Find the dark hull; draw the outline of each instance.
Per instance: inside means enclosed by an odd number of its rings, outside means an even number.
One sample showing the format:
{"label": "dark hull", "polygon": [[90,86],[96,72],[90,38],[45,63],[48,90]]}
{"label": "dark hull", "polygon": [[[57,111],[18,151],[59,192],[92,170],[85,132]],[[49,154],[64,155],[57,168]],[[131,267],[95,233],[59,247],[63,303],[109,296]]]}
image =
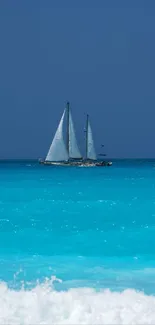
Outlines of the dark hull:
{"label": "dark hull", "polygon": [[43,161],[39,161],[39,163],[43,165],[60,166],[67,166],[84,167],[102,167],[111,166],[112,164],[112,162],[100,161],[102,162],[86,161],[76,161],[60,162],[53,162]]}

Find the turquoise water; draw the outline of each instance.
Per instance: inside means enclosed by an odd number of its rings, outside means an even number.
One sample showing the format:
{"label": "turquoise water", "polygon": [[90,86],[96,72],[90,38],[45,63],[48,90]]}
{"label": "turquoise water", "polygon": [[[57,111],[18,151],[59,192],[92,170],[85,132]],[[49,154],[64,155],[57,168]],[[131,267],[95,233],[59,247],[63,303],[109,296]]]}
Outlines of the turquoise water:
{"label": "turquoise water", "polygon": [[[0,323],[12,321],[25,324],[33,322],[60,322],[96,323],[114,323],[118,320],[122,325],[128,321],[121,315],[123,308],[127,308],[125,300],[133,311],[133,301],[145,301],[145,306],[141,303],[142,309],[150,304],[150,298],[153,305],[150,324],[155,321],[154,309],[155,305],[155,298],[148,295],[155,295],[155,161],[138,160],[134,161],[114,161],[112,167],[87,168],[43,166],[34,161],[0,163],[0,277],[1,281],[0,300],[1,305],[2,293],[7,290],[7,299],[11,299],[9,294],[14,294],[13,300],[9,300],[7,306],[7,316],[0,317]],[[27,294],[35,293],[37,295],[35,290],[39,290],[39,297],[47,292],[51,295],[46,304],[50,308],[44,317],[36,312],[27,321],[25,304],[17,317],[20,308],[19,303],[19,294],[25,298]],[[102,319],[103,306],[93,315],[92,309],[88,313],[88,305],[94,307],[96,299],[101,299],[98,295],[102,295],[103,302],[107,301],[107,296],[112,305],[108,306],[111,312],[116,307],[118,315],[118,302],[120,310],[119,318],[106,316],[107,306]],[[86,303],[86,309],[71,317],[68,308],[74,309],[75,301],[75,294],[82,306]],[[66,309],[55,315],[55,309],[51,311],[50,299],[54,299],[54,303],[59,305],[66,304]],[[135,323],[144,323],[145,319],[136,314],[137,308],[134,312]],[[11,316],[8,315],[11,302],[13,304]],[[92,297],[92,303],[82,299]],[[144,293],[136,293],[140,290]],[[68,299],[73,302],[68,303]],[[12,313],[16,309],[16,314]]]}

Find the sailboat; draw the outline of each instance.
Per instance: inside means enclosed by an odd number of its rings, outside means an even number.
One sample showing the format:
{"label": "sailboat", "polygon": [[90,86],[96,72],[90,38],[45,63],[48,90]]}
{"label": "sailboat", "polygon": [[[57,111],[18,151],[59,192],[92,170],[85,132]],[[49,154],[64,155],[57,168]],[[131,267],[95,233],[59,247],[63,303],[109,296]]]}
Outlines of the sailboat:
{"label": "sailboat", "polygon": [[[98,166],[97,157],[94,145],[92,131],[89,119],[89,115],[87,115],[86,128],[86,156],[87,157],[83,158],[79,148],[77,140],[71,111],[69,102],[67,102],[66,108],[65,108],[60,121],[54,137],[46,157],[44,161],[40,160],[40,164],[50,165],[73,166]],[[66,142],[64,136],[64,129],[65,119],[66,121]]]}

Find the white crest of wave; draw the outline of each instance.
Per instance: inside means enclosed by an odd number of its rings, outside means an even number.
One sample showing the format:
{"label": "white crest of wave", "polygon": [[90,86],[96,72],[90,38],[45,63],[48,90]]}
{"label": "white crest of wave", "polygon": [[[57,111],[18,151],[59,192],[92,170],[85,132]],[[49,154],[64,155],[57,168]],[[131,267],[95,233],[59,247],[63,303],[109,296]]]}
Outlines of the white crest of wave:
{"label": "white crest of wave", "polygon": [[12,290],[8,288],[6,283],[0,283],[0,324],[69,324],[129,324],[155,324],[155,297],[151,296],[147,296],[143,293],[139,293],[133,290],[126,290],[122,293],[112,292],[109,290],[103,290],[97,293],[94,289],[88,288],[71,289],[67,291],[57,291],[52,288],[51,284],[57,278],[52,278],[52,281],[47,280],[44,284],[38,284],[34,289],[30,290],[21,289],[18,291]]}

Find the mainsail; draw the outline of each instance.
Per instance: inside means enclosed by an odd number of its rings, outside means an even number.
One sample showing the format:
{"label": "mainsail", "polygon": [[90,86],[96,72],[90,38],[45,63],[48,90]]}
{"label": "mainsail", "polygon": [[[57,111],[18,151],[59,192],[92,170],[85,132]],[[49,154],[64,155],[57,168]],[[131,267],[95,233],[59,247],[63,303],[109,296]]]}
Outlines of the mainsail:
{"label": "mainsail", "polygon": [[80,158],[82,157],[78,146],[75,132],[73,121],[70,109],[69,111],[69,158],[81,159]]}
{"label": "mainsail", "polygon": [[96,160],[97,158],[95,149],[94,144],[93,138],[92,131],[89,119],[89,117],[87,114],[87,120],[86,133],[87,131],[86,140],[86,159]]}
{"label": "mainsail", "polygon": [[68,160],[69,157],[68,154],[65,143],[64,144],[63,132],[63,128],[65,113],[66,110],[65,109],[61,119],[58,127],[51,145],[46,158],[45,161],[54,161],[52,162],[60,161],[64,161]]}

